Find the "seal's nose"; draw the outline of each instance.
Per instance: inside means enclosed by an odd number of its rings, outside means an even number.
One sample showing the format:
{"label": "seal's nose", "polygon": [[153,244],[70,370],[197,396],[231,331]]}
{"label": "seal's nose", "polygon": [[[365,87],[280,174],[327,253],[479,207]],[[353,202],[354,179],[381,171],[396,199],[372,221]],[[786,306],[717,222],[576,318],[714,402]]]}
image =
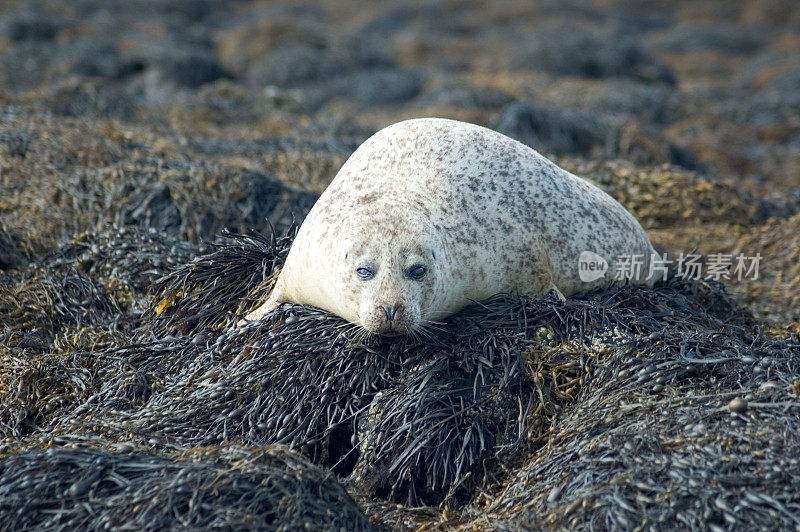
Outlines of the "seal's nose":
{"label": "seal's nose", "polygon": [[384,305],[382,307],[388,321],[392,321],[394,318],[396,313],[399,308],[399,306],[398,305],[392,306],[388,306]]}

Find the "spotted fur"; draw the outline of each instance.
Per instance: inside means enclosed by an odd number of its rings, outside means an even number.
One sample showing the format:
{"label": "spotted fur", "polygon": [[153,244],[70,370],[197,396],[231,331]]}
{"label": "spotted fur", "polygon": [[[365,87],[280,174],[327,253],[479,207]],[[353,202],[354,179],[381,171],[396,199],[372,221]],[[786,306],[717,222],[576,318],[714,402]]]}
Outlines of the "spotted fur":
{"label": "spotted fur", "polygon": [[[487,128],[451,120],[431,118],[403,121],[379,131],[356,150],[318,200],[301,226],[270,299],[246,318],[257,319],[285,300],[326,309],[376,334],[406,334],[458,311],[469,303],[504,291],[539,296],[554,288],[567,295],[612,283],[617,256],[637,254],[643,257],[642,274],[631,282],[646,283],[651,257],[657,257],[641,225],[618,202],[592,184],[565,171],[529,147]],[[605,276],[588,284],[579,279],[578,258],[583,251],[593,251],[611,265]],[[428,268],[422,280],[411,280],[406,273],[415,263]],[[354,271],[366,265],[374,271],[374,278],[364,281]],[[398,308],[394,320],[388,320],[384,306]]]}

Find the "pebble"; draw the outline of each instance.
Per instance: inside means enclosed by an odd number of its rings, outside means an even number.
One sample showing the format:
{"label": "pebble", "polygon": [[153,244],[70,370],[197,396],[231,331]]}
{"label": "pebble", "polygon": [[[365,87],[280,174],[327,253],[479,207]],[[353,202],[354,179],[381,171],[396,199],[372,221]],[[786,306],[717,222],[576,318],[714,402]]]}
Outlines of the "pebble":
{"label": "pebble", "polygon": [[737,397],[728,402],[728,409],[732,412],[740,413],[746,411],[748,407],[747,401],[741,398]]}

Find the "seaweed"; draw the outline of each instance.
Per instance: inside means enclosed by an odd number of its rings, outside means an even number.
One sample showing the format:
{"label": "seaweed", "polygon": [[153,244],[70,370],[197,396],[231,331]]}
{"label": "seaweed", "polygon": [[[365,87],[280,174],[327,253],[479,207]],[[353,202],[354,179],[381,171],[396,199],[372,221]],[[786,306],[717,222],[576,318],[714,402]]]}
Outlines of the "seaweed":
{"label": "seaweed", "polygon": [[280,448],[250,449],[231,446],[190,451],[171,459],[130,452],[115,452],[86,448],[60,448],[55,446],[43,451],[30,451],[0,459],[0,511],[5,517],[2,529],[63,529],[104,530],[111,528],[146,530],[212,528],[266,530],[325,529],[372,530],[372,526],[350,497],[327,472]]}

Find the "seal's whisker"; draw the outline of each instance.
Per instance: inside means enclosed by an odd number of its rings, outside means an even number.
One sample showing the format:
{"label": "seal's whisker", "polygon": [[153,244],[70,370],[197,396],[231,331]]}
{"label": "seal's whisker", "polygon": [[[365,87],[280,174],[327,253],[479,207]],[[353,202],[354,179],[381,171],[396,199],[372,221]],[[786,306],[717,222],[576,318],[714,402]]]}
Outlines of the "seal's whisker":
{"label": "seal's whisker", "polygon": [[422,328],[429,332],[434,331],[441,333],[446,333],[447,329],[446,324],[439,322],[432,321],[428,320],[422,320],[421,327]]}
{"label": "seal's whisker", "polygon": [[416,330],[423,338],[433,343],[439,344],[441,342],[436,333],[442,333],[446,330],[435,325],[432,325],[436,322],[428,322],[427,320],[423,320],[421,324]]}
{"label": "seal's whisker", "polygon": [[448,326],[445,322],[434,321],[434,320],[421,319],[421,322],[427,326],[432,327],[443,330]]}
{"label": "seal's whisker", "polygon": [[422,343],[428,340],[432,340],[430,333],[423,328],[425,327],[419,327],[411,332],[409,336],[417,343]]}

